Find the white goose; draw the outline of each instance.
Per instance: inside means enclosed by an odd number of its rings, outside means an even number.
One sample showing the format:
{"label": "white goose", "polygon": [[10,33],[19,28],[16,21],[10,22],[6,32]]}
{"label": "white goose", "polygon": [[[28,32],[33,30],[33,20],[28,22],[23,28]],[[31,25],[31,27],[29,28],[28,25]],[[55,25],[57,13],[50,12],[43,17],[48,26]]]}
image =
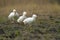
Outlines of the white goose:
{"label": "white goose", "polygon": [[28,18],[27,18],[23,21],[24,25],[28,24],[29,25],[33,23],[36,19],[37,15],[33,14],[33,16]]}
{"label": "white goose", "polygon": [[22,16],[20,16],[17,20],[18,23],[24,22],[22,21],[27,18],[26,17],[27,12],[24,11]]}
{"label": "white goose", "polygon": [[10,21],[14,21],[16,19],[13,17],[17,16],[18,18],[19,14],[15,11],[17,10],[13,9],[13,12],[10,13],[8,17],[8,18]]}

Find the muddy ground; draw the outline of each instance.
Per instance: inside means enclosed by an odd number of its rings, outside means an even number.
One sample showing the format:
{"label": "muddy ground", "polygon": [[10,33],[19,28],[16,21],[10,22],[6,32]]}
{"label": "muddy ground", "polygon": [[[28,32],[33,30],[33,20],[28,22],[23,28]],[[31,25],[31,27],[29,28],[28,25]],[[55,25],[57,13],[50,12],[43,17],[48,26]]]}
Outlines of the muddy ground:
{"label": "muddy ground", "polygon": [[41,17],[45,17],[44,18],[40,18],[38,17],[35,23],[30,26],[16,23],[6,22],[0,23],[0,40],[60,40],[60,18],[58,17],[53,17],[51,14],[50,16],[48,15],[48,17],[46,18],[46,16],[47,16],[47,15],[42,15],[43,16],[39,15]]}

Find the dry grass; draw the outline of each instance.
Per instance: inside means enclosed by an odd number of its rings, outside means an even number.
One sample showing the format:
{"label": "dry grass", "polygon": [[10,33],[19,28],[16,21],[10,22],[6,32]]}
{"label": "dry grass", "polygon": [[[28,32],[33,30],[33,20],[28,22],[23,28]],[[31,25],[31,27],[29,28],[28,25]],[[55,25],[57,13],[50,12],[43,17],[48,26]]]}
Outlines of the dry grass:
{"label": "dry grass", "polygon": [[7,6],[0,8],[0,14],[2,15],[6,15],[7,16],[15,7],[19,13],[22,14],[22,11],[27,11],[29,15],[30,14],[32,13],[35,14],[33,13],[40,14],[53,14],[60,13],[59,9],[60,11],[60,6],[56,4],[44,4],[46,5],[39,4],[41,5],[37,4],[31,4],[33,3],[29,4],[25,5],[27,4],[22,5],[24,4],[19,5],[15,5],[11,6],[12,5],[8,6]]}

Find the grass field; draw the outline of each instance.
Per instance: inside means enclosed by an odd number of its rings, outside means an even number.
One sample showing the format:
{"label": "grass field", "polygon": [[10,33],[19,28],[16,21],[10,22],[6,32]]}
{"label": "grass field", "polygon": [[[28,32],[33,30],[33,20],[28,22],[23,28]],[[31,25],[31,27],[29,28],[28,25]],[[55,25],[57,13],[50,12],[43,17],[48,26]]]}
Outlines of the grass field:
{"label": "grass field", "polygon": [[[0,28],[1,30],[0,31],[2,31],[0,34],[0,40],[60,40],[60,5],[56,4],[38,4],[34,3],[30,3],[28,4],[22,4],[18,5],[20,4],[14,5],[10,5],[2,7],[0,7]],[[37,22],[31,25],[33,26],[26,26],[19,24],[19,25],[15,23],[14,24],[8,23],[7,22],[8,18],[6,17],[10,14],[9,13],[14,9],[14,7],[21,16],[23,11],[27,11],[27,16],[32,16],[32,14],[36,14],[38,16],[36,21]]]}

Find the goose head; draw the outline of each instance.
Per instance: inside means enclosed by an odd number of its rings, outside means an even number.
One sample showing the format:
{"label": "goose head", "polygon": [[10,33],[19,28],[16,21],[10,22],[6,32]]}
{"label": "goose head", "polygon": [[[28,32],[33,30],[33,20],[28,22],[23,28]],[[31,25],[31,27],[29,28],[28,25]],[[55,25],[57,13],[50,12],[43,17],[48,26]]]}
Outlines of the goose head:
{"label": "goose head", "polygon": [[35,18],[38,16],[34,14],[33,15],[32,17]]}
{"label": "goose head", "polygon": [[27,12],[24,11],[23,14],[23,16],[26,16]]}
{"label": "goose head", "polygon": [[16,9],[13,9],[13,12],[16,13]]}

